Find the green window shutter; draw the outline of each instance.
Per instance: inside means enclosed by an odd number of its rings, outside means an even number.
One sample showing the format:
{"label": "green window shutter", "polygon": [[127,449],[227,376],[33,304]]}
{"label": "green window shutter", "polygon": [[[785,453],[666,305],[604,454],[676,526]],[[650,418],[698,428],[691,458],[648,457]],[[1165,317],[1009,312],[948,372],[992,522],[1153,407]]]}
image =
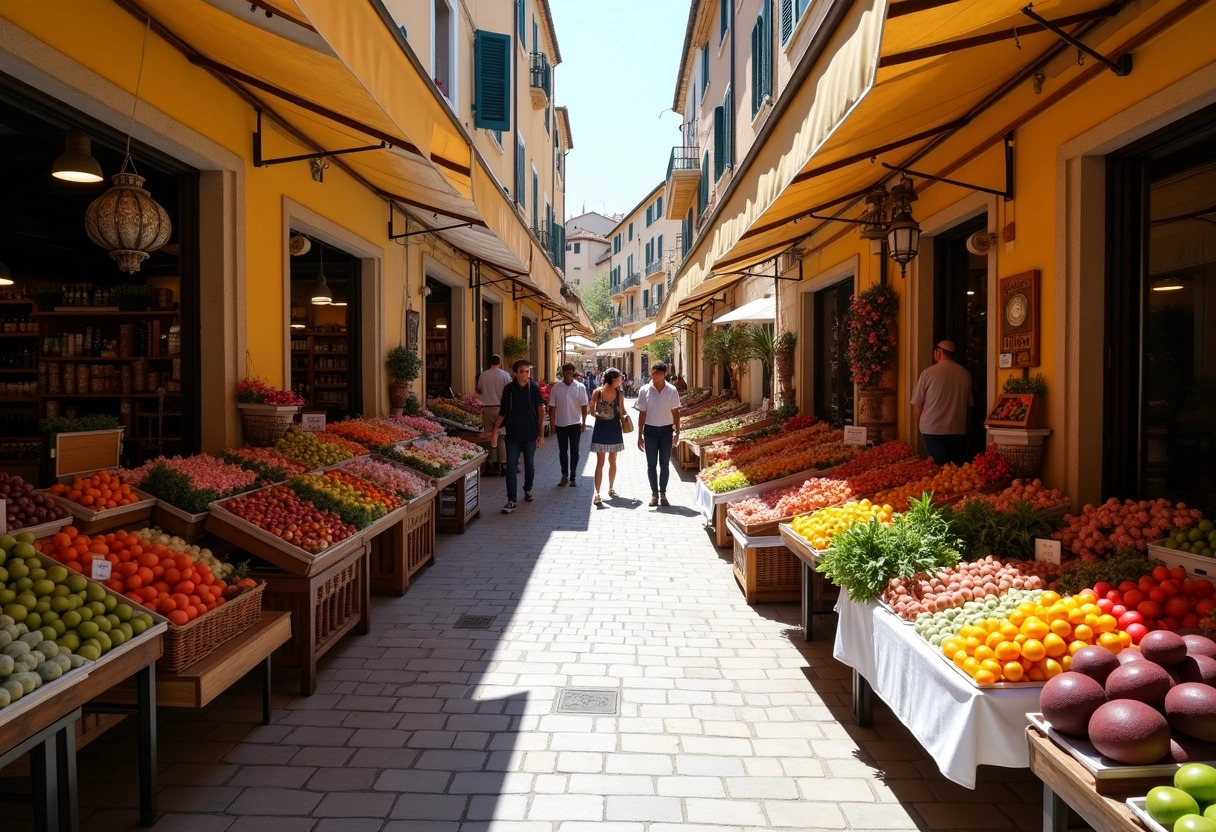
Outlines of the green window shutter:
{"label": "green window shutter", "polygon": [[643,289],[642,296],[642,306],[644,310],[648,309],[649,305],[649,289]]}
{"label": "green window shutter", "polygon": [[710,164],[709,153],[703,153],[702,172],[698,204],[698,218],[703,214],[708,203]]}
{"label": "green window shutter", "polygon": [[536,171],[533,169],[531,180],[532,187],[531,226],[534,230],[539,228],[538,221],[538,177]]}
{"label": "green window shutter", "polygon": [[660,234],[657,239],[657,244],[655,254],[656,259],[662,258],[663,254],[663,235]]}
{"label": "green window shutter", "polygon": [[516,31],[521,45],[525,45],[526,5],[525,7],[526,0],[516,0],[516,9],[517,13],[516,20]]}
{"label": "green window shutter", "polygon": [[725,115],[723,106],[719,106],[714,109],[713,124],[713,161],[714,181],[718,180],[723,173],[725,162],[724,146],[725,142]]}
{"label": "green window shutter", "polygon": [[521,206],[525,206],[525,175],[524,168],[526,159],[525,148],[524,144],[517,134],[516,139],[515,189],[515,198],[517,203]]}
{"label": "green window shutter", "polygon": [[792,33],[794,25],[794,0],[780,0],[780,24],[781,44],[787,43]]}
{"label": "green window shutter", "polygon": [[708,44],[702,49],[701,60],[702,77],[701,78],[701,93],[703,96],[708,86],[709,66],[709,49]]}
{"label": "green window shutter", "polygon": [[657,202],[656,215],[656,220],[663,216],[663,196],[659,195]]}
{"label": "green window shutter", "polygon": [[723,172],[733,165],[734,116],[733,95],[733,89],[727,91],[723,105],[724,113],[723,124],[724,122],[723,133],[724,144],[723,155]]}
{"label": "green window shutter", "polygon": [[762,38],[763,16],[758,16],[751,32],[751,49],[752,67],[751,90],[751,111],[753,120],[760,109],[763,99],[762,87],[763,65],[763,47]]}
{"label": "green window shutter", "polygon": [[720,42],[725,36],[729,27],[729,8],[730,0],[720,0]]}
{"label": "green window shutter", "polygon": [[478,29],[475,34],[474,101],[475,127],[503,131],[511,129],[510,109],[511,95],[511,37],[502,34]]}
{"label": "green window shutter", "polygon": [[762,63],[761,86],[762,96],[772,96],[773,90],[773,13],[772,0],[765,0],[763,9],[762,28]]}

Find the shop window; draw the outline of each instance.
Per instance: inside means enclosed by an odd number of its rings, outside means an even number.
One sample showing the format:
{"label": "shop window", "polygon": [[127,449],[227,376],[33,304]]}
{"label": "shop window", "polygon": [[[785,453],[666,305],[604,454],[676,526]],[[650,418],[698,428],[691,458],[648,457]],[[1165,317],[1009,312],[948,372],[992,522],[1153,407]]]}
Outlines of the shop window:
{"label": "shop window", "polygon": [[[291,329],[290,333],[291,389],[306,400],[306,409],[325,412],[328,421],[337,421],[362,411],[361,362],[358,316],[360,309],[360,260],[344,251],[311,237],[308,252],[291,257]],[[331,298],[329,304],[314,304],[311,299],[313,287],[323,273]]]}
{"label": "shop window", "polygon": [[1216,311],[1216,209],[1211,195],[1216,191],[1216,107],[1210,107],[1108,158],[1107,180],[1107,354],[1103,496],[1181,500],[1208,513],[1216,508],[1216,447],[1210,438],[1216,434],[1216,332],[1210,324]]}
{"label": "shop window", "polygon": [[456,63],[456,34],[457,28],[454,10],[450,4],[450,0],[434,0],[432,22],[432,73],[435,83],[451,104],[455,107],[457,91],[455,71]]}
{"label": "shop window", "polygon": [[853,424],[854,414],[854,388],[846,355],[847,333],[844,322],[853,296],[854,280],[851,276],[814,294],[814,323],[812,328],[814,344],[814,415],[836,427]]}
{"label": "shop window", "polygon": [[452,336],[453,332],[452,295],[450,287],[428,276],[425,286],[431,291],[426,298],[425,317],[423,325],[425,334],[425,389],[427,398],[452,395]]}

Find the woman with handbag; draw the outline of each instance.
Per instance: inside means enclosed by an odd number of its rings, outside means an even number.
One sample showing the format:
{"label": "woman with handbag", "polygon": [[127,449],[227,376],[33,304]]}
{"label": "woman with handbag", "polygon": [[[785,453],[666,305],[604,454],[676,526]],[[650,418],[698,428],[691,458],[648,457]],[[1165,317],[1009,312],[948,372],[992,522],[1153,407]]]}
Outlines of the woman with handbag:
{"label": "woman with handbag", "polygon": [[591,396],[590,409],[596,418],[591,441],[591,451],[596,454],[597,459],[594,477],[595,492],[592,504],[601,505],[600,490],[606,454],[608,458],[608,482],[610,499],[618,496],[614,489],[617,466],[617,453],[624,451],[622,417],[629,418],[624,411],[624,399],[621,387],[623,377],[621,371],[615,368],[609,368],[603,373],[602,384]]}

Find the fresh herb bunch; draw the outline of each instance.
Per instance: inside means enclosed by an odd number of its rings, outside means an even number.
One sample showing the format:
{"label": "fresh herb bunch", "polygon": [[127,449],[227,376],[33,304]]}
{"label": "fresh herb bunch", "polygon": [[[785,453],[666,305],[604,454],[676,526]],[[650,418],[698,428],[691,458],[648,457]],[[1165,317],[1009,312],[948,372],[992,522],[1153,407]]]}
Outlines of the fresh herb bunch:
{"label": "fresh herb bunch", "polygon": [[48,435],[77,432],[114,429],[120,427],[116,416],[105,414],[89,414],[72,419],[61,417],[46,418],[40,421],[39,426],[41,431]]}
{"label": "fresh herb bunch", "polygon": [[1053,514],[1039,514],[1026,499],[1015,501],[1010,512],[1001,512],[990,502],[983,500],[970,500],[961,507],[946,509],[943,513],[953,533],[961,539],[964,553],[971,558],[981,558],[990,554],[1001,558],[1024,559],[1034,558],[1034,538],[1048,537],[1062,526],[1062,518]]}
{"label": "fresh herb bunch", "polygon": [[1065,594],[1073,594],[1083,589],[1090,588],[1103,581],[1115,586],[1127,580],[1136,581],[1141,577],[1152,573],[1155,564],[1142,553],[1128,549],[1121,549],[1103,561],[1078,561],[1064,570],[1057,580],[1057,590]]}
{"label": "fresh herb bunch", "polygon": [[1006,379],[1001,391],[1006,394],[1027,394],[1045,396],[1047,392],[1046,382],[1042,374],[1038,373],[1032,377],[1024,378],[1017,376],[1012,376]]}
{"label": "fresh herb bunch", "polygon": [[223,461],[240,466],[257,474],[261,480],[267,483],[281,482],[289,477],[289,472],[282,468],[259,460],[254,460],[224,450],[215,455]]}
{"label": "fresh herb bunch", "polygon": [[932,572],[943,566],[956,566],[959,561],[960,541],[951,532],[948,522],[932,505],[931,495],[926,494],[919,500],[910,500],[908,511],[896,517],[890,526],[883,526],[876,517],[866,524],[858,523],[834,536],[831,546],[822,554],[817,570],[848,591],[851,599],[865,601],[877,597],[892,578],[910,577],[922,572]]}

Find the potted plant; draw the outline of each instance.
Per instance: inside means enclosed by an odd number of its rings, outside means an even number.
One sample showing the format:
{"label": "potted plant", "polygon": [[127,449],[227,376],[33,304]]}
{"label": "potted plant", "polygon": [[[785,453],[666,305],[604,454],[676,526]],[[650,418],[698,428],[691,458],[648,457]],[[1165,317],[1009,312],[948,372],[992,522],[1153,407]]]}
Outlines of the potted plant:
{"label": "potted plant", "polygon": [[780,333],[774,341],[775,360],[778,377],[788,377],[794,375],[794,352],[798,338],[794,332],[787,330]]}
{"label": "potted plant", "polygon": [[510,335],[503,336],[503,354],[507,367],[511,366],[516,360],[527,358],[530,352],[530,345],[528,341],[522,337]]}
{"label": "potted plant", "polygon": [[395,411],[399,411],[406,406],[410,392],[409,388],[422,372],[422,359],[416,352],[404,346],[397,346],[390,350],[387,357],[386,365],[390,381],[389,388],[390,405]]}
{"label": "potted plant", "polygon": [[123,311],[145,311],[151,308],[155,299],[155,289],[145,284],[122,284],[112,289],[112,297],[115,304]]}
{"label": "potted plant", "polygon": [[1010,376],[1003,385],[1001,394],[997,396],[985,422],[989,438],[1009,465],[1012,476],[1031,479],[1036,476],[1045,452],[1045,442],[1052,430],[1041,426],[1044,408],[1043,401],[1047,392],[1046,382],[1041,373],[1031,377]]}
{"label": "potted plant", "polygon": [[712,364],[723,367],[727,370],[731,383],[731,389],[736,397],[741,398],[741,380],[746,371],[747,362],[758,357],[752,326],[747,323],[722,326],[705,337],[703,345],[703,356]]}
{"label": "potted plant", "polygon": [[52,284],[42,284],[35,287],[30,294],[40,312],[52,312],[57,307],[63,305],[64,297],[62,286]]}
{"label": "potted plant", "polygon": [[290,429],[295,414],[305,403],[303,398],[291,391],[280,390],[259,377],[240,380],[236,389],[236,398],[242,418],[246,442],[253,446],[265,447],[272,445]]}

